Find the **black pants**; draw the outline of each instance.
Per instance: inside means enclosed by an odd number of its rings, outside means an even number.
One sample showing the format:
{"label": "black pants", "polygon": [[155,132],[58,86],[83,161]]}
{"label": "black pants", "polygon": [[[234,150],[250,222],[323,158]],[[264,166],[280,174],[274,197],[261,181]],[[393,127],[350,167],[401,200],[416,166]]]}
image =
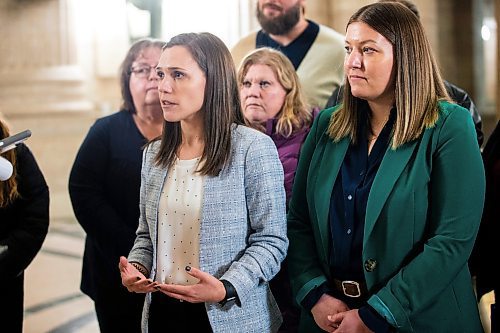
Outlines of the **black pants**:
{"label": "black pants", "polygon": [[160,292],[154,292],[152,295],[152,301],[150,306],[149,319],[148,323],[149,333],[166,333],[164,332],[174,333],[178,332],[183,333],[189,332],[206,333],[211,333],[212,331],[205,307],[204,303],[194,303],[184,302],[171,298]]}
{"label": "black pants", "polygon": [[1,319],[0,332],[18,333],[22,333],[23,321],[23,310],[24,288],[24,273],[19,276],[14,278],[6,278],[0,277],[0,293],[1,297],[0,306],[0,318]]}
{"label": "black pants", "polygon": [[110,288],[106,292],[102,291],[94,301],[95,309],[101,333],[136,333],[141,332],[141,322],[143,305],[144,305],[145,294],[137,294],[128,292],[125,288],[120,286],[121,289]]}
{"label": "black pants", "polygon": [[300,316],[300,309],[295,305],[292,294],[287,265],[287,258],[282,263],[281,269],[277,274],[270,282],[270,289],[279,307],[284,321],[283,322],[277,333],[294,333],[298,332]]}

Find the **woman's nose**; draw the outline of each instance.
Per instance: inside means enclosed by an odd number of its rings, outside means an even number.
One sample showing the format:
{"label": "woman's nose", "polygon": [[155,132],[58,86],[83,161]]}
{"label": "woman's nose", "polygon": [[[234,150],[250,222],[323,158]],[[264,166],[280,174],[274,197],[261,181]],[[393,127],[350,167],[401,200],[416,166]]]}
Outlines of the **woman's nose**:
{"label": "woman's nose", "polygon": [[157,73],[155,68],[152,68],[150,71],[148,78],[150,80],[160,80],[160,78]]}
{"label": "woman's nose", "polygon": [[168,78],[163,78],[165,79],[161,79],[158,85],[158,90],[162,92],[170,92],[172,91],[172,87],[170,82]]}
{"label": "woman's nose", "polygon": [[248,96],[259,96],[260,92],[260,85],[257,83],[252,83],[247,87],[245,88],[247,93],[245,94]]}
{"label": "woman's nose", "polygon": [[358,52],[352,51],[351,53],[346,55],[346,57],[345,64],[347,68],[360,68],[362,63],[362,58],[360,53]]}

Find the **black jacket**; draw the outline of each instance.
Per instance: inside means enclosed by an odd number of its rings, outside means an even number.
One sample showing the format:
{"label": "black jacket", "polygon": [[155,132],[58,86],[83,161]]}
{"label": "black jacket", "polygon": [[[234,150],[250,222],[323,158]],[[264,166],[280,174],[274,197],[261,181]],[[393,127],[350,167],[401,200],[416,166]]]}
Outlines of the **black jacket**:
{"label": "black jacket", "polygon": [[21,332],[23,316],[23,295],[24,271],[32,261],[40,249],[48,231],[49,219],[49,192],[48,187],[32,153],[24,144],[16,146],[18,190],[21,196],[6,208],[0,208],[0,288],[2,315],[6,319],[3,324],[2,331],[11,332]]}
{"label": "black jacket", "polygon": [[497,297],[499,297],[500,275],[496,266],[498,259],[498,247],[500,243],[500,138],[500,121],[489,138],[482,153],[485,167],[486,181],[486,191],[485,202],[482,219],[479,231],[470,261],[471,273],[477,277],[477,289],[478,299],[487,292],[494,290]]}
{"label": "black jacket", "polygon": [[86,238],[81,287],[82,291],[95,300],[97,294],[113,288],[120,289],[127,293],[126,289],[122,286],[118,266],[119,256],[127,256],[134,242],[139,219],[139,196],[142,156],[142,146],[147,142],[137,129],[129,112],[122,111],[97,120],[90,129],[78,152],[70,174],[69,183],[69,193],[76,218],[86,233]]}

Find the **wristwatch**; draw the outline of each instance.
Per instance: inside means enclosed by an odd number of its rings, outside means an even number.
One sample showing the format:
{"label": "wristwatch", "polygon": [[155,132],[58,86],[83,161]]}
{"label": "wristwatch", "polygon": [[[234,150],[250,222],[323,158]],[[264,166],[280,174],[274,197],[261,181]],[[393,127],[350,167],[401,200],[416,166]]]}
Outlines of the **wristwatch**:
{"label": "wristwatch", "polygon": [[226,293],[225,298],[218,303],[222,306],[223,306],[230,302],[238,302],[238,296],[236,291],[234,287],[229,281],[225,280],[220,280],[225,288]]}

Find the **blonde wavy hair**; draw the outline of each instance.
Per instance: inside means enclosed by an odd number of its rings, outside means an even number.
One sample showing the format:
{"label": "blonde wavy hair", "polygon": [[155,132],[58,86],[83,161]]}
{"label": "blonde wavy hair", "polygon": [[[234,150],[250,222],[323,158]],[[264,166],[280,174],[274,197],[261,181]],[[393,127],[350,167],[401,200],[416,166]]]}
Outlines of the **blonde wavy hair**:
{"label": "blonde wavy hair", "polygon": [[245,56],[240,65],[237,76],[239,84],[241,89],[244,79],[249,70],[252,65],[265,65],[271,68],[280,83],[286,91],[285,101],[277,116],[276,132],[284,137],[288,137],[297,132],[310,125],[312,121],[312,112],[305,101],[300,82],[292,63],[282,52],[268,47],[264,47],[256,49]]}

